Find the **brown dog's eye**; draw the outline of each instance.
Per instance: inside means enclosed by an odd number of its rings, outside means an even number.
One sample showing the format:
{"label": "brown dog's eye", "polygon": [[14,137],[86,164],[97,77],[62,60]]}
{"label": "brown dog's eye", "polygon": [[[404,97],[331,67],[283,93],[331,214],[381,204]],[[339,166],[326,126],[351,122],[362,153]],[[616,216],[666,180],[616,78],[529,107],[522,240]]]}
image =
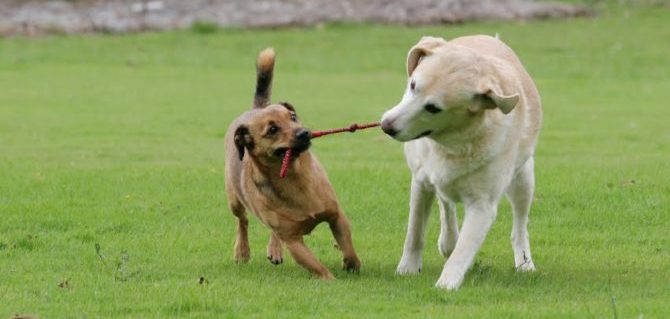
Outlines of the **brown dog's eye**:
{"label": "brown dog's eye", "polygon": [[274,135],[279,131],[279,127],[274,124],[271,124],[269,128],[268,127],[267,135],[270,136]]}
{"label": "brown dog's eye", "polygon": [[291,112],[290,115],[291,120],[294,122],[298,121],[297,120],[297,116],[295,112]]}

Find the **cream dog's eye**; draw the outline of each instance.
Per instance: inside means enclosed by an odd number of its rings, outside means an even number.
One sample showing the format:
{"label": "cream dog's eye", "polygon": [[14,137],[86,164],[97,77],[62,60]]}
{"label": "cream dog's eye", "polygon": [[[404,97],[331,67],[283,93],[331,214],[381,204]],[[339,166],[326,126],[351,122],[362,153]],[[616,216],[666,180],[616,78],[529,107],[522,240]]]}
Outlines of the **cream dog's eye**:
{"label": "cream dog's eye", "polygon": [[410,84],[410,87],[412,91],[415,90],[416,84],[416,83],[413,79]]}
{"label": "cream dog's eye", "polygon": [[435,104],[431,103],[428,103],[424,105],[424,109],[428,112],[434,114],[438,113],[442,111],[442,109],[438,108]]}

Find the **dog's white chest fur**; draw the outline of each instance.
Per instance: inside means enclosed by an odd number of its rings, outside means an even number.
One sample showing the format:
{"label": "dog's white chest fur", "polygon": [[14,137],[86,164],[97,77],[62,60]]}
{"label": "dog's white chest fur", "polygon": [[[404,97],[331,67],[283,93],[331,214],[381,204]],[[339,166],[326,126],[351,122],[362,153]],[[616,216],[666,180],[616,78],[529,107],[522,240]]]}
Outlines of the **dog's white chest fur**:
{"label": "dog's white chest fur", "polygon": [[443,189],[448,190],[457,180],[465,175],[469,172],[481,167],[481,161],[470,161],[466,162],[445,160],[449,154],[446,149],[440,149],[435,147],[434,142],[427,139],[421,139],[405,143],[405,154],[408,165],[416,181],[422,184],[426,187]]}
{"label": "dog's white chest fur", "polygon": [[[511,202],[513,213],[512,244],[516,269],[523,271],[534,271],[527,229],[528,217],[534,189],[534,164],[533,155],[542,117],[539,94],[532,80],[512,50],[498,39],[486,36],[469,36],[446,41],[440,38],[424,37],[408,52],[407,65],[408,83],[402,100],[383,115],[381,128],[396,140],[404,142],[405,156],[412,175],[410,195],[410,214],[403,255],[397,269],[398,274],[416,273],[421,270],[426,225],[432,201],[438,197],[441,229],[438,244],[439,251],[447,260],[436,287],[456,290],[461,284],[496,217],[498,203],[504,193]],[[456,211],[456,202],[461,202],[465,211],[463,223],[459,229]]]}
{"label": "dog's white chest fur", "polygon": [[[486,177],[485,183],[479,183],[479,179],[483,178],[490,166],[495,165],[497,160],[496,156],[500,151],[500,147],[488,147],[484,148],[467,143],[461,144],[455,148],[447,148],[428,138],[424,138],[405,143],[405,156],[409,167],[412,172],[413,179],[427,188],[434,189],[440,196],[455,202],[462,201],[464,197],[484,191],[489,192],[480,188],[491,188],[492,177]],[[508,174],[497,174],[492,180],[509,180]],[[495,187],[497,191],[501,191],[500,187]]]}

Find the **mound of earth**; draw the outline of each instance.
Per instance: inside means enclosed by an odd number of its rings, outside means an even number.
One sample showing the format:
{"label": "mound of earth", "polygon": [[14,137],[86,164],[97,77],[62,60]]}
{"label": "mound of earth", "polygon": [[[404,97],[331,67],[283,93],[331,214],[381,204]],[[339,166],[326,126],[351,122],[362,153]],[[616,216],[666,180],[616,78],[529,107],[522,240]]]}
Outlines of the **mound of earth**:
{"label": "mound of earth", "polygon": [[592,11],[585,7],[569,4],[526,0],[315,0],[138,0],[5,0],[0,2],[0,34],[7,35],[15,34],[30,35],[49,33],[128,32],[150,30],[165,30],[191,27],[195,22],[224,27],[262,27],[307,26],[331,22],[363,22],[412,25],[429,24],[448,24],[479,20],[521,20],[551,18],[561,18],[590,15]]}

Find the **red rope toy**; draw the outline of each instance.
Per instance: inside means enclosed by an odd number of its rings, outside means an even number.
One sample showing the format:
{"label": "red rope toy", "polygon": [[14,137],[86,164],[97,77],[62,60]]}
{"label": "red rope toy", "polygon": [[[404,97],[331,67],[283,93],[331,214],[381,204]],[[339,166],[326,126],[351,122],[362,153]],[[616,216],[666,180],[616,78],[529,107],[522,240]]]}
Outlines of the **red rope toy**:
{"label": "red rope toy", "polygon": [[[362,124],[353,124],[348,127],[320,131],[316,131],[312,132],[310,138],[312,139],[320,137],[327,135],[335,134],[345,132],[350,132],[352,133],[358,130],[366,129],[380,126],[380,122],[372,122],[374,123]],[[287,174],[289,165],[291,160],[292,150],[289,148],[285,153],[282,163],[280,173],[280,178],[284,178]]]}

